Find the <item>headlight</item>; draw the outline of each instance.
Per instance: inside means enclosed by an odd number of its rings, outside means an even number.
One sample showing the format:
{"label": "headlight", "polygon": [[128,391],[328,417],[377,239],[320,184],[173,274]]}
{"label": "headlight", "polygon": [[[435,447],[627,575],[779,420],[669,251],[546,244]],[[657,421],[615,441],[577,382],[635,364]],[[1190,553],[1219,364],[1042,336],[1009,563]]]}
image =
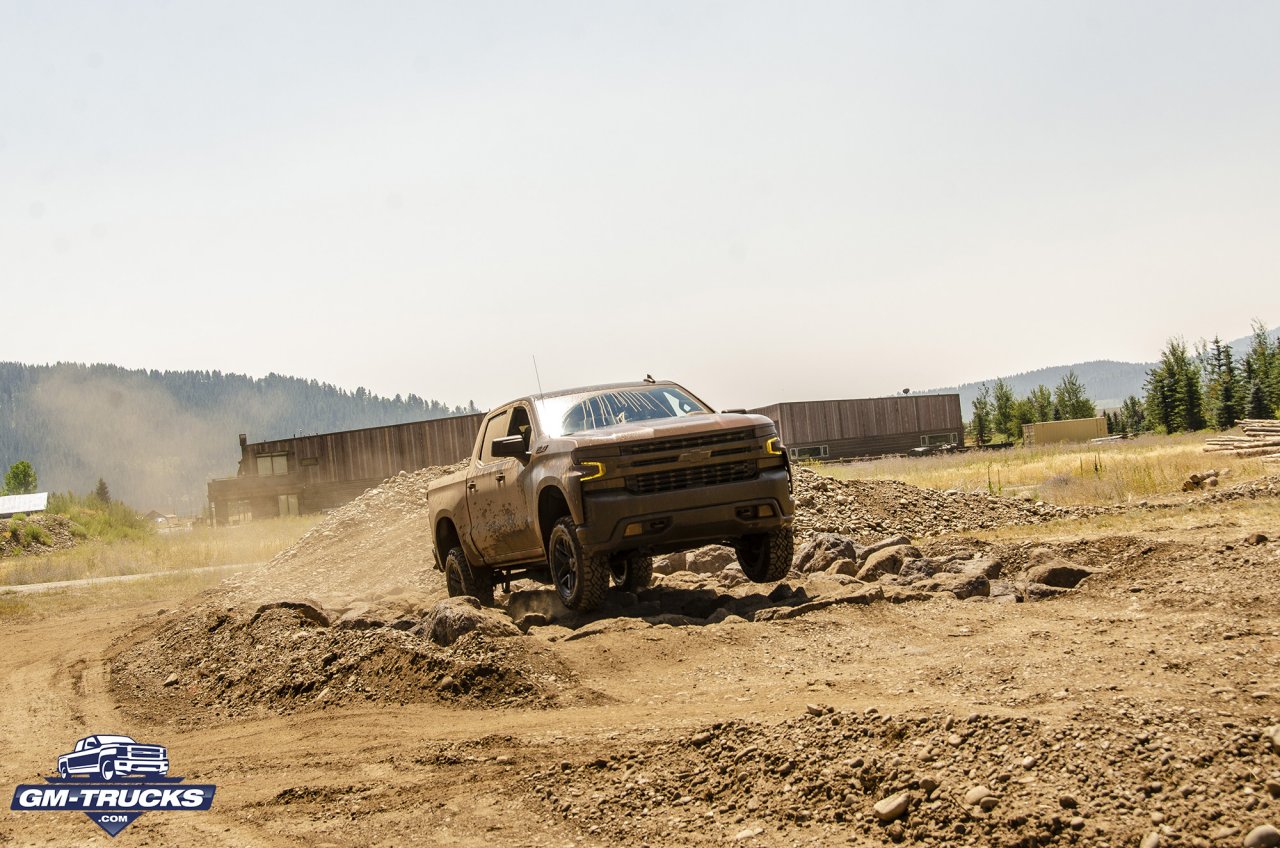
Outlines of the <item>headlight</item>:
{"label": "headlight", "polygon": [[766,453],[773,455],[781,455],[785,452],[779,437],[773,436],[768,439],[764,445]]}
{"label": "headlight", "polygon": [[581,471],[580,482],[585,482],[602,478],[605,474],[606,469],[604,463],[596,461],[582,461],[575,466]]}

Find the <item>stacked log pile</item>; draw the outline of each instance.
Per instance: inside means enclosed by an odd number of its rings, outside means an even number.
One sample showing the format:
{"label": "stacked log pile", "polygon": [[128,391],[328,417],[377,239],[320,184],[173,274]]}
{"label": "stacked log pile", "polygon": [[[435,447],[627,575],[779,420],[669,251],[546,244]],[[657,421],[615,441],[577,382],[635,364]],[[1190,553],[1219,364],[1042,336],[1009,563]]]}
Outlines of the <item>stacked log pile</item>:
{"label": "stacked log pile", "polygon": [[1244,434],[1243,436],[1223,436],[1207,439],[1205,452],[1228,451],[1243,457],[1261,457],[1265,462],[1280,461],[1280,421],[1270,420],[1247,419],[1237,422]]}

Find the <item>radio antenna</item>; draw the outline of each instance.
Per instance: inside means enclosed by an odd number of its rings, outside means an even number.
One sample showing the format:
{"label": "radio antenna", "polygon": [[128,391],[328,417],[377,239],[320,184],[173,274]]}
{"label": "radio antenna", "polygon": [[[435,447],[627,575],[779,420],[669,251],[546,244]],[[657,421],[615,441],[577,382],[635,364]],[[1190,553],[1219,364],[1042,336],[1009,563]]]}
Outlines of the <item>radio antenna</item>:
{"label": "radio antenna", "polygon": [[539,399],[542,399],[543,395],[543,391],[536,360],[536,355],[532,355],[533,365],[535,371],[535,375],[539,391]]}

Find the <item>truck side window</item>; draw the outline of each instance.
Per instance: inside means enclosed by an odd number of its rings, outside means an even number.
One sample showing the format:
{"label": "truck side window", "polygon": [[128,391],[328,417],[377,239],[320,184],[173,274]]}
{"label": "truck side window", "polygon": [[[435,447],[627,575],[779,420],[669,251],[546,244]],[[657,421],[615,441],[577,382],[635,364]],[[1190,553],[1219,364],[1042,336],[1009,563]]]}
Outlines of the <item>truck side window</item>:
{"label": "truck side window", "polygon": [[495,462],[495,458],[492,454],[492,444],[493,440],[507,436],[507,429],[512,410],[508,408],[501,411],[492,416],[486,423],[480,456],[480,462],[485,463]]}
{"label": "truck side window", "polygon": [[512,408],[509,425],[506,434],[508,436],[520,435],[527,450],[532,438],[532,429],[528,409],[522,405],[518,405]]}

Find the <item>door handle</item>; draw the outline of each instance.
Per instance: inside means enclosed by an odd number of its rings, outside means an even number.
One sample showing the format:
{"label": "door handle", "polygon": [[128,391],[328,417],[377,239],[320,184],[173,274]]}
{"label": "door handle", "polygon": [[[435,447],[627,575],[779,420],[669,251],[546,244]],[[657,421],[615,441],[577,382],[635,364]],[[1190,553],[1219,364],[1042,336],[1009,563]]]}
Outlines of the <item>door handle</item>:
{"label": "door handle", "polygon": [[499,483],[505,482],[505,474],[499,473],[496,477],[496,481]]}
{"label": "door handle", "polygon": [[476,486],[475,482],[468,481],[467,486],[468,491],[475,491],[477,487]]}

